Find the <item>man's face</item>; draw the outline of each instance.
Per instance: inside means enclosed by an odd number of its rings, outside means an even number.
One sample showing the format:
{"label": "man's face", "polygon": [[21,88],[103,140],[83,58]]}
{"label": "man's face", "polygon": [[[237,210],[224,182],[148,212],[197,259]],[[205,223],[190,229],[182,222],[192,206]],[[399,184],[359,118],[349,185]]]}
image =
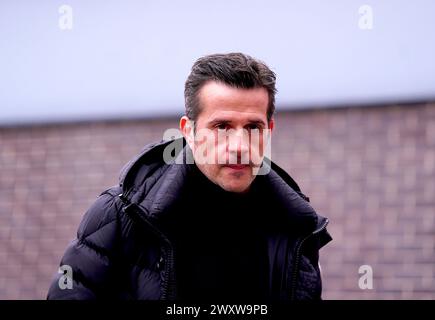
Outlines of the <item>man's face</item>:
{"label": "man's face", "polygon": [[195,133],[193,133],[192,124],[186,116],[182,117],[180,121],[180,127],[188,143],[193,151],[195,162],[201,172],[210,180],[227,191],[241,193],[248,191],[251,184],[255,177],[255,171],[263,161],[265,144],[263,134],[273,129],[274,124],[273,119],[267,122],[268,94],[267,89],[261,88],[245,89],[232,87],[225,84],[209,80],[200,90],[198,95],[200,108],[200,112],[195,123]]}

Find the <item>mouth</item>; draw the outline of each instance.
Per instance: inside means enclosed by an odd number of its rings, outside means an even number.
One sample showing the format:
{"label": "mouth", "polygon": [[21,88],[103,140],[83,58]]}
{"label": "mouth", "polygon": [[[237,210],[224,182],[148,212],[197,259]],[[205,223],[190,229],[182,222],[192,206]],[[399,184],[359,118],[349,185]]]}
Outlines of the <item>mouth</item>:
{"label": "mouth", "polygon": [[223,166],[234,170],[242,170],[250,167],[249,165],[245,164],[232,164],[231,165],[227,165]]}

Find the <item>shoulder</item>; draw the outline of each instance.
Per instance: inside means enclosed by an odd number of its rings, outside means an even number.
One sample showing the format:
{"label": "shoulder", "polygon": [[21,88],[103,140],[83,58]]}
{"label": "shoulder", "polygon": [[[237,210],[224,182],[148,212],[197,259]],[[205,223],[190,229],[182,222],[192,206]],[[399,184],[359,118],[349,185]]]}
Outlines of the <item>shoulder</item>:
{"label": "shoulder", "polygon": [[113,187],[102,192],[86,212],[83,217],[77,232],[77,238],[79,242],[84,242],[87,244],[92,244],[98,247],[109,247],[112,242],[111,240],[117,232],[119,217],[122,207],[122,203],[118,196],[121,191],[120,187]]}

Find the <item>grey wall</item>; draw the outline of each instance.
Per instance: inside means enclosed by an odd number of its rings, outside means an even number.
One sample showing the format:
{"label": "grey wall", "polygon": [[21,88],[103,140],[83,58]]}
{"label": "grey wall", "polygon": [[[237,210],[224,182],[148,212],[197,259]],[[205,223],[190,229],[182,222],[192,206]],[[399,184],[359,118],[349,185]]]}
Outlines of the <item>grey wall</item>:
{"label": "grey wall", "polygon": [[[0,124],[23,122],[171,115],[177,115],[183,111],[183,85],[191,65],[198,56],[218,52],[242,51],[266,61],[278,74],[278,108],[292,108],[349,104],[362,104],[414,100],[435,99],[435,2],[394,0],[370,1],[341,0],[321,1],[207,1],[90,1],[86,0],[38,1],[2,1],[0,3]],[[373,15],[373,29],[361,29],[359,24],[367,15],[358,11],[362,5],[370,5]],[[63,30],[59,26],[59,20],[65,22],[66,13],[58,10],[64,3],[72,7],[72,29]]]}

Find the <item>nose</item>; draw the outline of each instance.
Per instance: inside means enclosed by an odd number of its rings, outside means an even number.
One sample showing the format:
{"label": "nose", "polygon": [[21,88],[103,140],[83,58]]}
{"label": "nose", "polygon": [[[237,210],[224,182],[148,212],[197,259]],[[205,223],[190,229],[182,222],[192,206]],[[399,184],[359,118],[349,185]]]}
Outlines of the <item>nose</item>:
{"label": "nose", "polygon": [[228,146],[229,160],[229,164],[249,164],[249,134],[247,130],[241,128],[239,129],[235,129],[231,130],[231,132],[228,137]]}

